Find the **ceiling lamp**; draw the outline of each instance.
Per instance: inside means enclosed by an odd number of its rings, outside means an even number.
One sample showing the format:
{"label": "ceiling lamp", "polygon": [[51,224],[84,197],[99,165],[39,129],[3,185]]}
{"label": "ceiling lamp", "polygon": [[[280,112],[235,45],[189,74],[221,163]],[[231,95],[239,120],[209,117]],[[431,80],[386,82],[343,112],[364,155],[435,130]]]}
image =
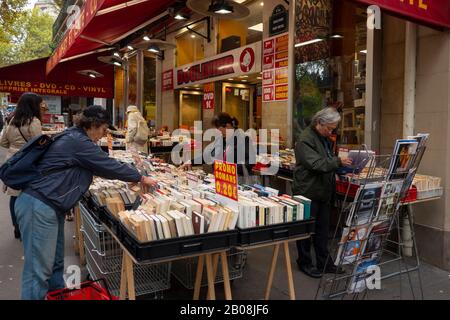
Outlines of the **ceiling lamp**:
{"label": "ceiling lamp", "polygon": [[158,53],[160,52],[160,48],[156,45],[152,45],[148,50],[150,52],[154,53]]}
{"label": "ceiling lamp", "polygon": [[129,45],[126,47],[130,50],[134,50],[133,46]]}
{"label": "ceiling lamp", "polygon": [[93,79],[99,78],[104,76],[100,73],[94,70],[92,70],[88,69],[90,70],[81,70],[76,72],[78,73],[89,77]]}
{"label": "ceiling lamp", "polygon": [[224,15],[233,13],[234,11],[233,7],[229,4],[224,1],[226,0],[221,0],[216,2],[212,1],[211,5],[208,7],[208,11],[218,14]]}
{"label": "ceiling lamp", "polygon": [[214,0],[210,1],[202,0],[187,0],[186,5],[189,9],[195,12],[204,16],[209,16],[222,18],[225,17],[230,20],[239,20],[249,16],[250,12],[249,8],[245,5],[229,0]]}
{"label": "ceiling lamp", "polygon": [[143,40],[148,41],[150,41],[151,40],[149,36],[145,35],[143,38]]}

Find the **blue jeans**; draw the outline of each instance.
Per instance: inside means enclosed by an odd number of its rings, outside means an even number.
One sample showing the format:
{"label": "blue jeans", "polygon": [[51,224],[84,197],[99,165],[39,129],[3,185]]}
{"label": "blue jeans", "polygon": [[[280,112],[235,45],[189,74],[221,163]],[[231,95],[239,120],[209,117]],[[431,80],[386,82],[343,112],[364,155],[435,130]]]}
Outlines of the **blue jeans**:
{"label": "blue jeans", "polygon": [[40,300],[45,299],[47,292],[59,289],[66,287],[63,277],[64,271],[64,215],[56,213],[52,208],[39,200],[27,194],[22,192],[16,201],[15,210],[17,221],[21,232],[25,258],[22,279],[21,298],[24,300]]}

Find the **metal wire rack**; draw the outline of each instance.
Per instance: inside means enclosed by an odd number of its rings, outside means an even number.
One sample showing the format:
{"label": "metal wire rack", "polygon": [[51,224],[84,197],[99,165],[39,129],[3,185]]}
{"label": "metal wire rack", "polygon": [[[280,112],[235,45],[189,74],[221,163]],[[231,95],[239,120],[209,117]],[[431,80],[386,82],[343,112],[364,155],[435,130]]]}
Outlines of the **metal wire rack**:
{"label": "metal wire rack", "polygon": [[[177,280],[187,289],[194,289],[198,258],[191,258],[173,262],[172,273]],[[247,252],[233,248],[232,248],[227,255],[229,270],[229,276],[231,281],[243,277],[243,270],[246,264]],[[221,283],[224,281],[220,263],[219,263],[215,280],[215,283]],[[205,272],[203,275],[201,286],[207,286],[207,277]]]}
{"label": "metal wire rack", "polygon": [[[86,267],[92,279],[99,279],[103,278],[107,281],[112,294],[119,295],[121,274],[122,258],[122,251],[120,246],[104,228],[95,219],[81,203],[80,208],[82,223],[81,230],[84,236],[84,244],[86,255]],[[160,263],[162,264],[140,265],[134,265],[134,276],[137,296],[155,293],[159,293],[170,288],[171,263]]]}

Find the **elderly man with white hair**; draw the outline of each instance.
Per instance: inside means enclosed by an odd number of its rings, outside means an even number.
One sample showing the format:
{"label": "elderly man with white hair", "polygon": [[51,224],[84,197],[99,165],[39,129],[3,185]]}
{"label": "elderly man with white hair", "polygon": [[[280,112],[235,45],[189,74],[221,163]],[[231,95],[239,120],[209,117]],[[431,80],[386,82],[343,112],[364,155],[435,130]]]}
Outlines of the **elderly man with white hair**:
{"label": "elderly man with white hair", "polygon": [[312,242],[315,250],[316,260],[316,268],[313,264],[311,254],[311,238],[297,241],[298,256],[297,263],[301,271],[313,278],[320,278],[323,272],[328,273],[342,272],[334,266],[330,258],[327,264],[328,250],[328,238],[331,204],[335,190],[335,171],[341,166],[347,166],[351,164],[351,160],[346,158],[340,158],[334,155],[332,149],[332,143],[329,138],[337,127],[341,119],[340,115],[335,108],[329,107],[321,110],[315,114],[310,125],[301,134],[295,146],[296,164],[294,176],[293,194],[304,196],[312,200],[311,207],[311,216],[315,218],[315,233],[312,237]]}
{"label": "elderly man with white hair", "polygon": [[131,104],[127,109],[127,137],[126,135],[127,150],[148,153],[148,143],[149,129],[146,120],[145,120],[137,107]]}

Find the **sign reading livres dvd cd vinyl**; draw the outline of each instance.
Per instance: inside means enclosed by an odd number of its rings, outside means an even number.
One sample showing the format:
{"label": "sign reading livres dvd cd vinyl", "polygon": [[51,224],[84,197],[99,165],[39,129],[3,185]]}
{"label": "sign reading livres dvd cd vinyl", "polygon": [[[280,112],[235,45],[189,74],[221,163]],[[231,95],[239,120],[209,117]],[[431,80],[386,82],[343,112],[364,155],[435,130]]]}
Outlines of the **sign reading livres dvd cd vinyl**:
{"label": "sign reading livres dvd cd vinyl", "polygon": [[238,200],[238,181],[237,166],[238,165],[222,161],[216,160],[214,163],[214,169],[215,183],[216,193],[227,198],[237,202]]}

